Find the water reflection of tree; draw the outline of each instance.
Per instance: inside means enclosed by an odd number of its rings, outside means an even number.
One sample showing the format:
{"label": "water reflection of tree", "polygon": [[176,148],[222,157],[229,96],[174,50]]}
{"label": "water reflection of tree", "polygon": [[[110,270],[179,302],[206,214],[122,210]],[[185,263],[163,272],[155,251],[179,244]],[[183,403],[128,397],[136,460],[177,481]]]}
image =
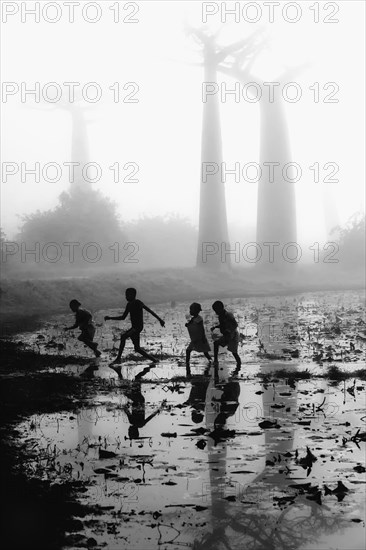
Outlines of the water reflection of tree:
{"label": "water reflection of tree", "polygon": [[[305,497],[297,497],[295,504],[287,506],[277,517],[271,517],[267,514],[246,513],[241,515],[231,516],[229,520],[230,528],[238,534],[242,534],[245,538],[245,546],[248,550],[253,549],[295,550],[306,544],[316,543],[322,536],[333,533],[343,527],[348,523],[340,513],[334,514],[330,508],[305,499]],[[237,541],[233,542],[232,548],[237,547]]]}
{"label": "water reflection of tree", "polygon": [[[210,483],[212,530],[194,542],[193,550],[215,550],[244,548],[248,550],[297,550],[305,545],[316,543],[321,536],[333,533],[348,524],[340,513],[336,513],[326,505],[307,498],[312,495],[304,491],[299,483],[296,488],[296,480],[291,478],[291,470],[274,467],[272,460],[274,456],[292,452],[296,428],[286,410],[294,410],[297,401],[296,387],[292,386],[292,391],[284,391],[290,387],[279,383],[275,385],[264,385],[263,402],[264,416],[270,410],[270,420],[279,426],[265,430],[266,465],[251,483],[243,487],[243,491],[233,503],[221,493],[227,478],[227,439],[223,438],[219,443],[209,438],[208,449],[208,460],[210,471]],[[297,321],[297,304],[296,299],[291,306],[287,306],[287,315],[282,318],[283,339],[276,342],[275,347],[287,344],[286,337],[289,321],[295,332]],[[217,426],[217,418],[223,418],[221,408],[225,408],[225,403],[221,402],[219,409],[213,409],[208,400],[207,421],[208,427]],[[270,408],[276,393],[281,393],[281,408]],[[271,332],[260,327],[264,340],[264,344],[268,346]],[[218,380],[215,376],[215,388],[218,388]],[[287,438],[283,438],[285,426]],[[278,505],[278,510],[273,505],[276,501]],[[262,373],[267,369],[263,364]],[[243,509],[246,504],[252,507]],[[224,425],[220,428],[224,433]],[[269,409],[264,409],[267,404]]]}

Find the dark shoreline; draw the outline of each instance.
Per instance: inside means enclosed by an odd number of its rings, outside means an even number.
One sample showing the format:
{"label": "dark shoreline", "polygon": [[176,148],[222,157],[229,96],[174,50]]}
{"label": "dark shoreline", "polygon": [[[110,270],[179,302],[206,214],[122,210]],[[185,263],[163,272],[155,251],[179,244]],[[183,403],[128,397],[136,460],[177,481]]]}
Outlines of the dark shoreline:
{"label": "dark shoreline", "polygon": [[[1,538],[3,546],[7,550],[25,549],[54,550],[63,548],[67,542],[65,533],[79,530],[77,522],[72,518],[85,515],[85,508],[77,503],[74,496],[76,491],[82,489],[80,483],[74,482],[50,485],[47,480],[29,479],[23,469],[29,459],[18,439],[17,424],[30,415],[65,410],[74,412],[86,397],[85,387],[80,379],[60,373],[48,373],[37,371],[47,365],[53,365],[71,360],[67,357],[40,355],[20,349],[17,343],[1,341],[2,362],[0,372],[1,378],[0,401],[0,437],[2,502],[1,511]],[[14,371],[17,376],[11,376]]]}

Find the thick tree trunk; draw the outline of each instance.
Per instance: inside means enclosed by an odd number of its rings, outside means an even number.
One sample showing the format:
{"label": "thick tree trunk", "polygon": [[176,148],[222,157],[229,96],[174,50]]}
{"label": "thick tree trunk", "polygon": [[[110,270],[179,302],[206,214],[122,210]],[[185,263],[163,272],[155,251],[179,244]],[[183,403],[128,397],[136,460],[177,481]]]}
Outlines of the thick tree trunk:
{"label": "thick tree trunk", "polygon": [[[260,101],[260,132],[261,137],[260,154],[260,165],[262,169],[262,176],[258,185],[257,224],[257,242],[261,247],[263,253],[258,265],[280,269],[289,264],[282,256],[283,247],[288,243],[295,242],[297,237],[296,224],[296,208],[295,189],[296,183],[284,180],[282,171],[284,166],[291,161],[291,154],[288,131],[285,117],[283,101],[277,98],[271,104],[267,97]],[[262,245],[266,242],[279,243],[274,250],[274,262],[269,261],[268,247]],[[279,162],[279,166],[274,166],[274,176],[271,181],[269,168],[262,163]],[[291,166],[287,171],[287,178],[292,179],[294,174]],[[296,250],[292,249],[289,253],[293,257]]]}
{"label": "thick tree trunk", "polygon": [[[74,171],[74,181],[70,183],[70,193],[72,194],[91,191],[91,183],[83,176],[82,169],[90,161],[89,154],[88,141],[85,116],[84,115],[80,108],[73,106],[70,111],[72,119],[72,133],[71,156],[71,161],[74,162],[79,163],[79,166],[75,166]],[[96,174],[91,170],[87,172],[87,178],[93,178]]]}
{"label": "thick tree trunk", "polygon": [[[221,250],[229,250],[225,192],[225,187],[221,180],[222,147],[219,102],[219,98],[217,94],[208,97],[207,102],[203,104],[203,113],[201,159],[200,203],[199,220],[199,233],[197,255],[197,266],[218,270],[228,268],[230,264],[230,255],[222,256]],[[216,163],[218,169],[216,174],[207,176],[207,180],[203,182],[203,173],[202,169],[203,163]],[[217,78],[215,69],[205,67],[205,82],[216,82]],[[211,254],[206,254],[206,251],[217,251]],[[205,243],[213,243],[209,245]]]}

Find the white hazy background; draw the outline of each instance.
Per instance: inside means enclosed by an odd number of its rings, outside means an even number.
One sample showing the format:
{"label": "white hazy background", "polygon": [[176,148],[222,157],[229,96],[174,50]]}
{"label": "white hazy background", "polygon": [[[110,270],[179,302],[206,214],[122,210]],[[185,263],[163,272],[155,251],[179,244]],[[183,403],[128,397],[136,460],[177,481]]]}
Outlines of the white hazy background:
{"label": "white hazy background", "polygon": [[[122,221],[136,219],[144,215],[178,214],[198,225],[202,107],[201,94],[203,68],[188,64],[200,60],[185,32],[185,24],[201,27],[201,2],[164,2],[147,1],[138,3],[138,24],[114,23],[112,13],[108,8],[113,2],[101,2],[104,16],[97,24],[82,21],[80,10],[76,9],[76,21],[72,25],[66,21],[66,12],[60,22],[21,23],[18,15],[2,26],[2,81],[26,82],[31,89],[34,83],[77,81],[83,84],[96,80],[103,88],[103,100],[88,108],[90,161],[99,163],[103,169],[103,178],[93,186],[115,201]],[[303,87],[303,98],[296,104],[285,103],[291,140],[292,159],[303,167],[303,178],[296,185],[299,242],[326,241],[323,207],[323,192],[331,191],[335,206],[334,219],[343,224],[354,211],[364,210],[364,45],[364,1],[340,1],[337,24],[314,23],[308,2],[300,2],[304,16],[295,24],[285,23],[280,15],[269,25],[267,13],[258,24],[227,22],[222,28],[222,41],[227,43],[249,35],[260,26],[267,29],[271,38],[267,49],[253,68],[253,74],[273,82],[284,67],[308,63],[307,67],[295,80]],[[36,162],[67,162],[71,160],[71,117],[62,109],[41,110],[32,99],[22,105],[19,94],[2,103],[2,162],[26,162],[30,167]],[[222,132],[224,159],[227,164],[259,162],[259,106],[242,100],[236,104],[231,96],[221,107]],[[20,223],[19,215],[52,208],[57,205],[59,194],[70,186],[66,176],[57,183],[35,183],[31,176],[22,184],[19,175],[2,184],[2,226],[9,239],[15,235]],[[257,184],[229,179],[226,188],[228,220],[232,239],[246,241],[255,228]],[[114,103],[108,87],[115,83],[136,82],[140,87],[138,104]],[[307,168],[315,163],[335,162],[339,165],[338,184],[313,183],[313,173]],[[314,82],[339,84],[338,104],[314,103],[310,87]],[[113,183],[113,173],[107,168],[115,163],[137,162],[139,183]],[[207,27],[217,29],[221,22],[218,15],[208,19]],[[229,85],[234,82],[220,74]],[[328,13],[320,10],[322,18]]]}

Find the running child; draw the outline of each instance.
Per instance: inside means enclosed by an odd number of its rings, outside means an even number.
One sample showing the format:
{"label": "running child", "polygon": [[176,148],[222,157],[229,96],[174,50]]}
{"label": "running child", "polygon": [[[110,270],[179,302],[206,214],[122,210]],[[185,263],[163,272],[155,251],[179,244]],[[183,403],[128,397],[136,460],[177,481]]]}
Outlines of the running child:
{"label": "running child", "polygon": [[241,368],[241,360],[238,354],[239,335],[238,328],[238,324],[233,314],[224,309],[224,304],[220,301],[216,301],[212,306],[213,309],[218,316],[219,321],[219,325],[212,327],[211,331],[219,328],[222,334],[220,338],[214,342],[214,364],[218,366],[218,354],[220,346],[225,347],[227,346],[228,350],[232,353],[236,361],[237,368]]}
{"label": "running child", "polygon": [[128,303],[123,314],[123,315],[115,317],[105,316],[104,320],[125,320],[128,314],[130,314],[131,328],[121,334],[121,337],[119,349],[117,356],[110,366],[122,364],[122,356],[127,338],[131,338],[135,351],[155,363],[159,361],[142,349],[140,345],[140,334],[143,329],[143,310],[145,310],[157,319],[163,328],[165,326],[165,322],[155,313],[150,309],[141,301],[135,298],[137,293],[136,288],[128,288],[125,292],[125,296]]}
{"label": "running child", "polygon": [[101,353],[98,349],[98,343],[93,342],[94,335],[96,330],[95,326],[93,322],[92,315],[89,311],[81,307],[81,304],[78,300],[74,299],[69,302],[70,309],[75,313],[75,324],[72,326],[64,328],[65,331],[72,330],[80,327],[81,332],[78,338],[78,340],[84,343],[88,347],[93,350],[96,357],[100,357]]}
{"label": "running child", "polygon": [[192,351],[202,352],[210,363],[211,357],[209,353],[210,349],[210,346],[205,334],[204,326],[202,317],[199,314],[202,310],[200,303],[192,303],[190,306],[190,311],[191,319],[184,325],[187,327],[191,341],[186,350],[186,365],[187,375],[190,375],[190,356]]}

